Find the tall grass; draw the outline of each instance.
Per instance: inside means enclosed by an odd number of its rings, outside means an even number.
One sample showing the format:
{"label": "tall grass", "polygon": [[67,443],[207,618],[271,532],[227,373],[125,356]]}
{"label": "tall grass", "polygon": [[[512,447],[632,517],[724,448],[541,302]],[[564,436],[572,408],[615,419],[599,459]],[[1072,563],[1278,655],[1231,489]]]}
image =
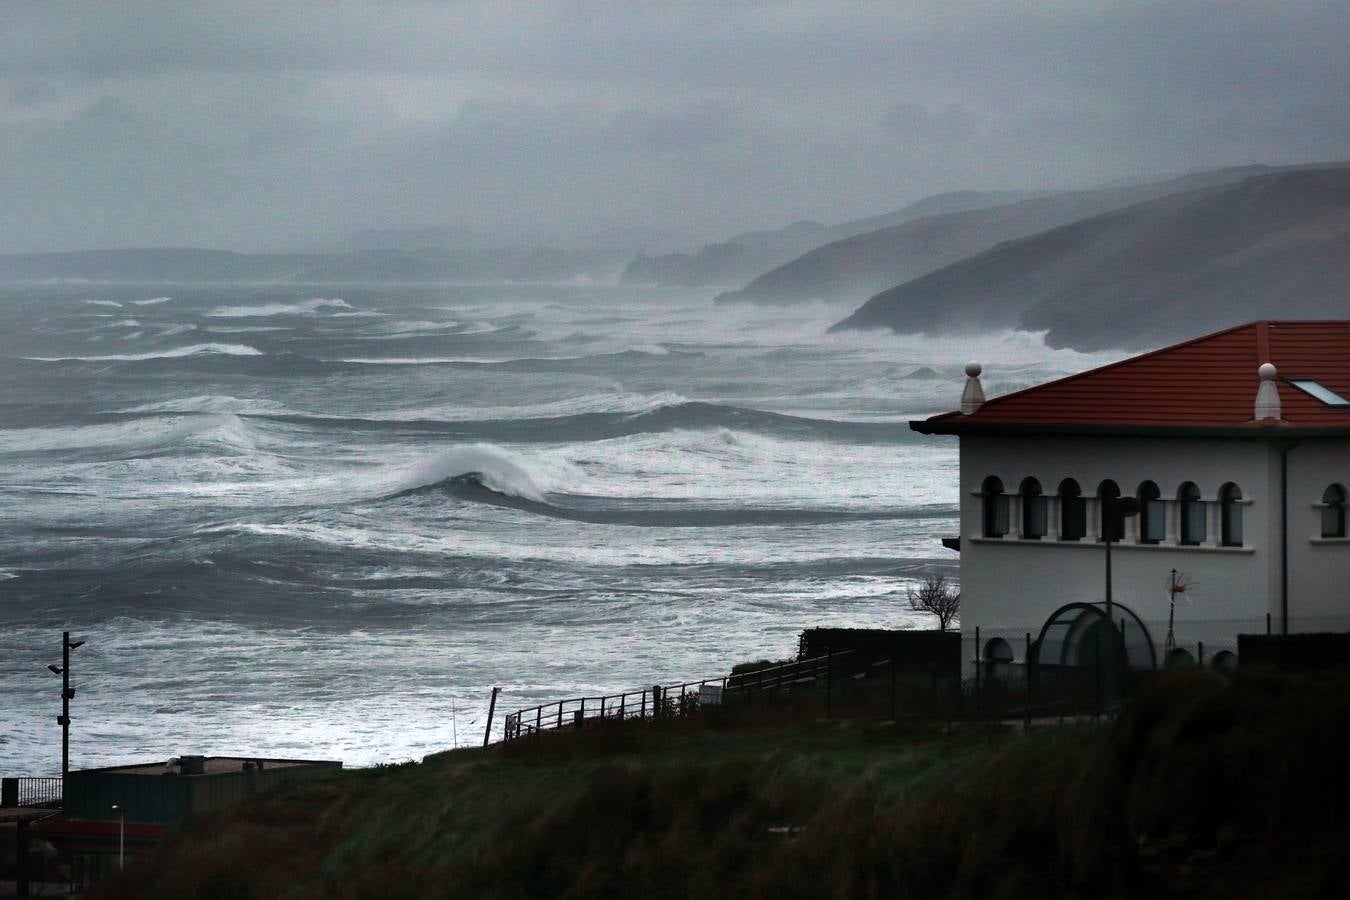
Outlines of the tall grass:
{"label": "tall grass", "polygon": [[1346,809],[1350,788],[1342,735],[1350,732],[1350,678],[1242,674],[1232,682],[1195,671],[1158,678],[1109,725],[1045,729],[1026,736],[993,728],[944,734],[940,729],[822,723],[760,723],[752,727],[697,727],[694,723],[600,727],[521,742],[507,749],[447,753],[415,766],[344,773],[323,782],[292,785],[244,807],[189,822],[150,860],[94,891],[96,898],[396,898],[455,897],[946,898],[1350,896],[1350,881],[1337,858],[1350,837]]}

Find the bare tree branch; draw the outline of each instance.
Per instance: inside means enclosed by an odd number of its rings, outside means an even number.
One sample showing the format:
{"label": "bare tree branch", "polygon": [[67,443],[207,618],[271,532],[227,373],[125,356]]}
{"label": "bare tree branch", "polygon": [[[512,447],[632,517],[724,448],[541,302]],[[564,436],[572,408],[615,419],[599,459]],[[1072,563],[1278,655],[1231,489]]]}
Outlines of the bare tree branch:
{"label": "bare tree branch", "polygon": [[907,588],[907,594],[910,606],[913,610],[932,614],[938,617],[940,630],[944,632],[960,612],[960,592],[949,586],[943,573],[927,575],[921,586]]}

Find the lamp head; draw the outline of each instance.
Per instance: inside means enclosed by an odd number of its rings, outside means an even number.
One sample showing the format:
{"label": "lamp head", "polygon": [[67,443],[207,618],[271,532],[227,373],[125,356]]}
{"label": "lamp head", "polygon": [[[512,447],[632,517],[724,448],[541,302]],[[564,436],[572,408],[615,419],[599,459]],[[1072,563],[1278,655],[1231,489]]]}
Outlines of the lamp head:
{"label": "lamp head", "polygon": [[59,675],[63,673],[63,668],[58,665],[53,664],[46,667],[55,674]]}
{"label": "lamp head", "polygon": [[84,645],[85,641],[72,641],[67,644],[68,648],[72,650]]}

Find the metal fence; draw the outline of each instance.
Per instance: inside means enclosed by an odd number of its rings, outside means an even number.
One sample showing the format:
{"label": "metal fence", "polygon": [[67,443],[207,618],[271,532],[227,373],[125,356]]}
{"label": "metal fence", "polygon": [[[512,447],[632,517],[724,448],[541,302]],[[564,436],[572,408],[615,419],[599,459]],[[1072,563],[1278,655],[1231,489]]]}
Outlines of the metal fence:
{"label": "metal fence", "polygon": [[[668,718],[716,708],[721,717],[762,713],[896,721],[1033,723],[1107,715],[1160,670],[1176,665],[1195,665],[1228,672],[1238,664],[1236,636],[1242,633],[1266,634],[1273,630],[1270,617],[1226,620],[1179,619],[1174,623],[1122,619],[1076,640],[1071,654],[1062,651],[1067,637],[1049,629],[1035,641],[1033,632],[1001,628],[976,629],[961,636],[959,658],[935,663],[910,660],[900,644],[839,651],[758,670],[607,695],[555,701],[518,710],[505,718],[504,740],[608,720]],[[1312,631],[1345,630],[1346,622],[1317,620],[1296,623]]]}
{"label": "metal fence", "polygon": [[3,784],[0,788],[0,805],[8,807],[60,807],[63,796],[61,777],[17,777],[3,779]]}
{"label": "metal fence", "polygon": [[691,714],[694,710],[726,706],[745,706],[751,699],[770,694],[799,693],[813,685],[829,680],[833,671],[854,654],[850,651],[730,675],[662,685],[614,694],[558,700],[521,709],[507,715],[504,720],[503,739],[508,741],[548,731],[578,727],[588,723],[634,719],[654,720]]}

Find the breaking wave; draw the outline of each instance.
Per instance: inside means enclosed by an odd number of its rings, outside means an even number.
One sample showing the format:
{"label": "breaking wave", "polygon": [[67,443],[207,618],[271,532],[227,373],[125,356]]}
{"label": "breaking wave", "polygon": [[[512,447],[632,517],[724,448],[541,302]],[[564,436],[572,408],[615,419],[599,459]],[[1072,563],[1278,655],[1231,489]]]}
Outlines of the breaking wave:
{"label": "breaking wave", "polygon": [[565,415],[522,418],[447,420],[440,418],[372,418],[320,416],[301,414],[260,414],[264,418],[293,425],[341,428],[346,431],[399,432],[437,435],[467,441],[535,443],[588,442],[645,433],[690,430],[724,429],[830,441],[855,441],[869,443],[894,443],[911,441],[915,438],[905,422],[856,422],[810,418],[699,401],[684,401],[655,405],[632,412],[579,412]]}
{"label": "breaking wave", "polygon": [[208,312],[206,316],[216,318],[246,318],[297,315],[312,315],[325,308],[352,309],[344,300],[337,298],[315,298],[295,304],[268,304],[257,306],[230,306],[218,307]]}
{"label": "breaking wave", "polygon": [[590,524],[666,528],[704,528],[822,524],[834,522],[940,518],[950,516],[950,510],[846,510],[811,508],[712,506],[676,501],[661,502],[649,499],[633,501],[562,494],[538,495],[514,482],[509,490],[500,489],[499,472],[481,472],[476,470],[450,476],[433,483],[400,491],[395,498],[447,496],[465,502],[516,510],[546,518]]}
{"label": "breaking wave", "polygon": [[560,488],[568,470],[565,466],[549,466],[491,445],[474,445],[454,449],[416,463],[395,476],[390,486],[394,495],[403,495],[442,483],[452,483],[459,479],[468,479],[501,496],[521,498],[539,503],[545,503],[545,495]]}
{"label": "breaking wave", "polygon": [[109,448],[180,448],[191,445],[243,453],[257,451],[257,441],[253,427],[238,416],[227,412],[212,415],[167,417],[156,420],[135,420],[70,427],[48,427],[10,430],[5,434],[4,451],[16,453],[101,450]]}

